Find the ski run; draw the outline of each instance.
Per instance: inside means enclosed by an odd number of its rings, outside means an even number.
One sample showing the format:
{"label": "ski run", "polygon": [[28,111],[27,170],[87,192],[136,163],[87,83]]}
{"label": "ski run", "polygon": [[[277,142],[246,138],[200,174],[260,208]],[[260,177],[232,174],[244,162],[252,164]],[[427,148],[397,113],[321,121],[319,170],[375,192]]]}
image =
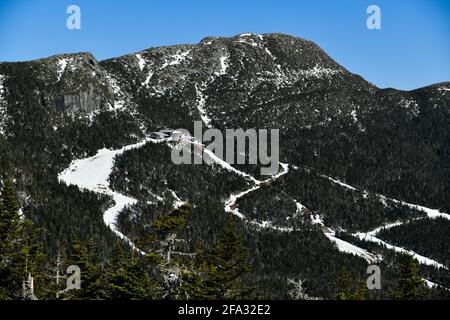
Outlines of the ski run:
{"label": "ski run", "polygon": [[[397,246],[391,244],[376,237],[376,235],[382,230],[388,229],[402,225],[412,220],[421,220],[425,218],[433,219],[441,217],[450,221],[450,215],[439,211],[440,210],[433,209],[418,205],[405,202],[378,194],[375,194],[378,199],[386,206],[388,206],[387,201],[389,201],[413,209],[426,213],[426,217],[420,217],[404,221],[397,221],[383,225],[369,232],[359,232],[352,235],[362,240],[372,242],[399,253],[406,253],[410,255],[421,264],[432,266],[438,268],[448,269],[446,266],[432,259],[428,258],[413,251]],[[326,178],[332,182],[352,191],[361,192],[365,195],[367,195],[367,191],[363,191],[340,181],[324,175],[320,175],[325,178]],[[429,286],[431,282],[427,280]]]}
{"label": "ski run", "polygon": [[[120,149],[112,150],[106,148],[98,150],[97,154],[91,157],[72,161],[69,167],[59,174],[58,180],[68,185],[73,185],[83,190],[87,190],[96,193],[107,195],[111,197],[115,204],[110,208],[104,212],[103,218],[104,222],[117,236],[125,241],[134,249],[143,254],[134,244],[130,239],[119,231],[116,223],[118,216],[123,209],[129,206],[136,204],[137,200],[128,196],[112,190],[109,184],[109,177],[113,169],[115,157],[129,150],[140,148],[148,142],[160,143],[160,141],[147,138],[139,143],[128,145]],[[177,201],[175,205],[179,205],[181,201],[176,196]]]}
{"label": "ski run", "polygon": [[[117,218],[122,210],[137,203],[136,199],[112,190],[109,184],[109,177],[113,169],[115,157],[120,155],[127,151],[139,148],[148,143],[164,143],[171,139],[156,140],[145,137],[143,141],[125,146],[116,150],[104,149],[98,150],[96,155],[86,158],[72,161],[69,167],[59,174],[58,180],[68,185],[74,185],[81,189],[110,196],[115,204],[105,211],[103,217],[104,223],[120,238],[125,241],[134,249],[143,254],[126,235],[120,232],[117,226]],[[270,221],[260,221],[247,219],[244,214],[240,212],[237,204],[239,200],[247,195],[260,189],[266,183],[275,180],[289,173],[289,164],[280,163],[280,169],[278,173],[265,180],[261,181],[246,173],[237,169],[218,157],[210,150],[201,147],[205,156],[210,157],[210,163],[215,163],[231,173],[244,177],[251,185],[248,189],[231,194],[224,202],[225,211],[260,229],[269,229],[281,232],[293,232],[294,228],[277,226]],[[371,263],[381,260],[382,258],[364,249],[336,237],[335,231],[325,225],[320,215],[311,215],[311,224],[319,226],[326,237],[335,244],[338,250],[344,253],[355,255]],[[396,252],[411,254],[419,263],[440,268],[446,268],[443,264],[412,251],[388,243],[376,237],[377,233],[384,229],[401,225],[405,222],[398,221],[381,226],[369,232],[359,232],[352,235],[360,239],[376,243]],[[386,205],[388,200],[426,213],[428,218],[434,218],[441,217],[450,220],[450,215],[437,210],[396,200],[377,194],[378,198]],[[356,188],[330,177],[322,175],[333,183],[337,184],[352,191],[361,191]],[[181,206],[184,202],[171,190],[175,201],[173,205],[175,208]],[[294,198],[298,214],[305,207]],[[182,139],[199,147],[205,146],[191,139]],[[426,283],[431,285],[431,281]],[[295,170],[297,167],[292,166]]]}

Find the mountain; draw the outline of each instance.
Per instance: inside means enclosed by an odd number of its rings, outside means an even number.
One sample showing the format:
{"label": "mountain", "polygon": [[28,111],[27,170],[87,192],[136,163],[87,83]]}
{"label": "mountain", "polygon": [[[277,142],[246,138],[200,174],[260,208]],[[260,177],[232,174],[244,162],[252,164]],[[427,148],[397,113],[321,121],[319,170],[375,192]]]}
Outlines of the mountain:
{"label": "mountain", "polygon": [[[45,229],[46,251],[53,253],[70,239],[73,230],[84,238],[94,237],[105,253],[118,235],[134,246],[155,218],[184,202],[192,202],[194,213],[180,236],[185,240],[179,247],[191,251],[197,241],[212,241],[229,213],[238,216],[251,255],[252,271],[248,281],[256,283],[261,293],[272,298],[286,298],[288,278],[305,278],[310,296],[333,297],[338,271],[344,266],[356,277],[365,277],[367,263],[380,263],[387,288],[395,274],[392,264],[398,252],[407,249],[415,251],[425,279],[437,284],[433,290],[435,296],[446,295],[438,286],[450,288],[449,257],[447,251],[435,249],[445,246],[445,239],[434,236],[433,229],[448,235],[450,204],[450,82],[442,83],[411,91],[378,88],[338,64],[313,42],[283,34],[256,34],[248,33],[229,38],[209,37],[196,44],[154,48],[99,62],[89,53],[67,54],[26,62],[0,63],[0,178],[15,178],[23,211],[38,225]],[[280,172],[268,182],[256,165],[227,165],[215,158],[212,165],[175,165],[170,161],[171,141],[156,142],[146,139],[151,132],[164,128],[185,128],[191,131],[195,120],[202,120],[205,128],[280,129]],[[418,224],[425,226],[421,233],[417,231]],[[428,237],[426,244],[420,243],[422,237]]]}

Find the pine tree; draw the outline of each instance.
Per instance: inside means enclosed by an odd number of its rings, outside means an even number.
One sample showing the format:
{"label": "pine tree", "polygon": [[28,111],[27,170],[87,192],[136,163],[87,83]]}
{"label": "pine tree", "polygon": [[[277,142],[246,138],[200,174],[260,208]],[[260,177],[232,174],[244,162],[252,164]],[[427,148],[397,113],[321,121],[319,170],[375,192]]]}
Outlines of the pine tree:
{"label": "pine tree", "polygon": [[250,267],[248,263],[248,251],[243,245],[243,238],[236,231],[236,227],[232,218],[229,218],[226,225],[221,232],[212,248],[197,246],[196,255],[193,265],[193,271],[186,287],[186,295],[193,299],[235,300],[249,298],[254,289],[246,284],[244,278],[245,274],[250,271]]}
{"label": "pine tree", "polygon": [[160,296],[164,299],[180,299],[180,291],[178,290],[184,281],[184,278],[190,273],[186,264],[178,258],[180,254],[184,254],[189,255],[189,253],[174,252],[177,243],[182,242],[182,239],[178,239],[177,234],[185,225],[187,217],[190,215],[192,207],[190,204],[184,204],[168,214],[164,214],[158,217],[153,223],[154,233],[150,233],[145,241],[139,243],[147,251],[146,260],[152,264],[156,269],[160,278]]}
{"label": "pine tree", "polygon": [[23,292],[22,283],[27,280],[30,274],[40,280],[38,272],[39,264],[43,262],[43,254],[41,246],[37,244],[35,240],[40,230],[33,228],[31,222],[20,215],[14,187],[12,180],[5,180],[3,186],[1,193],[0,216],[0,299],[23,299]]}
{"label": "pine tree", "polygon": [[337,289],[338,291],[336,297],[339,300],[350,300],[352,297],[352,282],[351,277],[349,272],[346,268],[342,268],[339,274],[339,276],[337,284]]}
{"label": "pine tree", "polygon": [[353,295],[353,300],[366,300],[368,296],[368,290],[366,282],[362,280],[360,280],[358,284],[358,286],[355,293]]}
{"label": "pine tree", "polygon": [[105,291],[107,299],[120,300],[135,300],[152,299],[154,290],[151,282],[149,276],[133,252],[125,252],[122,244],[117,243],[114,248],[109,263],[105,272]]}
{"label": "pine tree", "polygon": [[104,298],[104,291],[102,290],[103,274],[99,261],[97,261],[97,245],[95,241],[91,239],[84,242],[80,240],[76,234],[72,231],[72,238],[68,257],[66,262],[66,266],[74,265],[80,268],[81,276],[81,289],[73,289],[63,293],[59,298],[66,299],[83,300],[100,299]]}
{"label": "pine tree", "polygon": [[398,269],[400,274],[397,287],[392,294],[392,298],[399,300],[418,300],[426,298],[427,294],[427,290],[424,283],[423,279],[418,275],[417,268],[417,264],[411,255],[407,254],[402,254],[399,259]]}
{"label": "pine tree", "polygon": [[366,283],[362,280],[358,280],[356,286],[352,279],[349,271],[344,267],[340,271],[337,286],[337,290],[336,299],[341,300],[363,300],[367,299],[367,294],[368,292]]}

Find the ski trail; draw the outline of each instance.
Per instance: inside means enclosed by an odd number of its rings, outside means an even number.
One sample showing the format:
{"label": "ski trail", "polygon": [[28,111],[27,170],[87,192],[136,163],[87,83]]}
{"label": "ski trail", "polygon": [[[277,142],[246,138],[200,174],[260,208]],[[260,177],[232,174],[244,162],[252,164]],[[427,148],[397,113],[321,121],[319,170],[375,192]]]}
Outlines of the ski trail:
{"label": "ski trail", "polygon": [[[432,219],[440,217],[445,219],[450,220],[450,214],[441,212],[439,210],[430,208],[423,206],[402,201],[392,198],[387,197],[383,195],[376,193],[375,196],[387,207],[387,200],[397,204],[426,213],[428,218]],[[320,175],[320,176],[329,180],[332,182],[352,191],[357,191],[365,193],[363,194],[368,194],[368,191],[363,191],[359,189],[325,175]]]}
{"label": "ski trail", "polygon": [[[369,232],[359,232],[352,235],[358,238],[371,242],[376,243],[396,252],[409,254],[421,264],[427,265],[448,270],[448,268],[442,264],[434,260],[421,255],[411,250],[396,246],[380,239],[376,235],[382,230],[402,225],[412,220],[421,220],[425,218],[434,219],[439,217],[450,220],[450,215],[447,213],[443,213],[436,209],[432,209],[424,206],[414,204],[387,197],[378,193],[374,195],[386,206],[388,206],[387,201],[390,201],[397,204],[426,213],[426,217],[419,217],[405,221],[399,221],[386,224],[379,227]],[[357,191],[362,192],[367,195],[369,193],[337,180],[325,175],[319,175],[334,183],[352,191]]]}
{"label": "ski trail", "polygon": [[[245,222],[263,229],[269,229],[284,232],[291,232],[295,230],[293,228],[276,226],[269,221],[259,222],[255,220],[247,220],[245,216],[239,210],[237,206],[237,201],[250,193],[255,191],[261,188],[261,186],[268,182],[273,181],[288,173],[289,169],[289,165],[284,163],[280,163],[282,169],[275,175],[268,179],[257,184],[249,189],[238,193],[232,194],[230,196],[225,202],[225,211],[234,215],[245,221]],[[313,224],[320,224],[323,233],[332,243],[336,244],[337,249],[342,252],[355,255],[362,258],[369,263],[377,262],[380,258],[366,250],[336,237],[334,231],[330,228],[326,227],[320,217],[316,217],[317,219],[312,218]],[[296,205],[298,211],[305,207],[295,199],[292,198]]]}
{"label": "ski trail", "polygon": [[383,226],[379,227],[369,232],[359,232],[352,235],[362,240],[371,242],[376,243],[387,248],[387,249],[392,250],[396,252],[408,254],[410,255],[421,264],[432,266],[438,268],[443,268],[447,270],[449,269],[446,266],[434,260],[421,255],[411,250],[396,246],[386,242],[380,239],[376,236],[380,231],[384,229],[388,229],[403,224],[402,222],[396,222]]}
{"label": "ski trail", "polygon": [[[261,188],[262,185],[269,182],[274,181],[280,177],[288,173],[289,169],[288,164],[280,163],[281,169],[277,174],[266,180],[262,181],[257,180],[254,178],[251,180],[256,182],[254,186],[247,190],[232,194],[229,197],[225,202],[225,211],[234,215],[241,219],[246,220],[245,216],[241,213],[237,207],[237,201],[244,196]],[[253,224],[260,225],[263,227],[269,227],[271,224],[268,222],[259,223],[255,221],[251,221],[247,220],[249,222]],[[243,174],[247,175],[246,173],[241,172],[242,176]]]}
{"label": "ski trail", "polygon": [[336,244],[337,248],[342,252],[352,254],[360,257],[366,260],[369,264],[380,260],[382,258],[366,250],[341,239],[337,238],[335,235],[335,231],[325,225],[321,217],[317,214],[311,216],[312,225],[313,224],[321,226],[322,231],[327,238],[332,242]]}
{"label": "ski trail", "polygon": [[157,140],[146,138],[143,141],[125,146],[119,149],[112,150],[104,148],[97,151],[97,154],[91,157],[72,161],[68,168],[61,172],[58,176],[58,180],[68,185],[73,185],[83,190],[87,190],[92,192],[106,195],[112,198],[114,205],[105,211],[103,217],[104,222],[118,237],[126,242],[135,250],[144,255],[144,252],[137,248],[131,240],[118,230],[117,223],[118,216],[123,209],[137,203],[136,199],[112,190],[109,184],[109,177],[113,169],[115,157],[122,154],[127,151],[139,148],[149,142],[156,143],[164,142],[164,140]]}

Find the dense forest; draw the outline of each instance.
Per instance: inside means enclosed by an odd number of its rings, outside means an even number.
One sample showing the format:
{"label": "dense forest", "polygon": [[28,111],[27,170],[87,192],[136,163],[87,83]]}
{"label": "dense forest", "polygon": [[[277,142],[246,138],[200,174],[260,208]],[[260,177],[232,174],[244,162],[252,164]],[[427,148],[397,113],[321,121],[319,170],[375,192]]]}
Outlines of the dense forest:
{"label": "dense forest", "polygon": [[[125,300],[174,299],[211,299],[220,300],[257,299],[268,297],[258,293],[258,286],[250,282],[247,276],[252,266],[249,259],[249,250],[244,245],[244,240],[236,228],[236,223],[232,218],[228,218],[214,242],[209,244],[198,243],[193,252],[189,253],[176,251],[179,231],[186,227],[187,219],[192,213],[192,206],[187,204],[167,214],[161,215],[153,221],[151,230],[146,237],[136,242],[145,253],[138,253],[120,241],[116,242],[110,253],[106,257],[99,252],[99,247],[94,239],[83,241],[73,231],[70,243],[61,244],[53,256],[47,257],[42,248],[41,236],[42,231],[34,226],[19,209],[15,191],[12,181],[5,180],[1,191],[0,218],[0,299],[54,299],[87,300],[108,299]],[[411,256],[403,255],[399,260],[396,270],[398,276],[395,287],[389,294],[392,299],[425,299],[431,294],[418,274],[417,265]],[[340,300],[362,300],[370,297],[363,278],[353,279],[348,270],[343,266],[335,280],[336,286],[334,298]],[[310,295],[315,290],[306,290],[303,279],[291,280],[286,283],[290,299],[321,299]]]}

